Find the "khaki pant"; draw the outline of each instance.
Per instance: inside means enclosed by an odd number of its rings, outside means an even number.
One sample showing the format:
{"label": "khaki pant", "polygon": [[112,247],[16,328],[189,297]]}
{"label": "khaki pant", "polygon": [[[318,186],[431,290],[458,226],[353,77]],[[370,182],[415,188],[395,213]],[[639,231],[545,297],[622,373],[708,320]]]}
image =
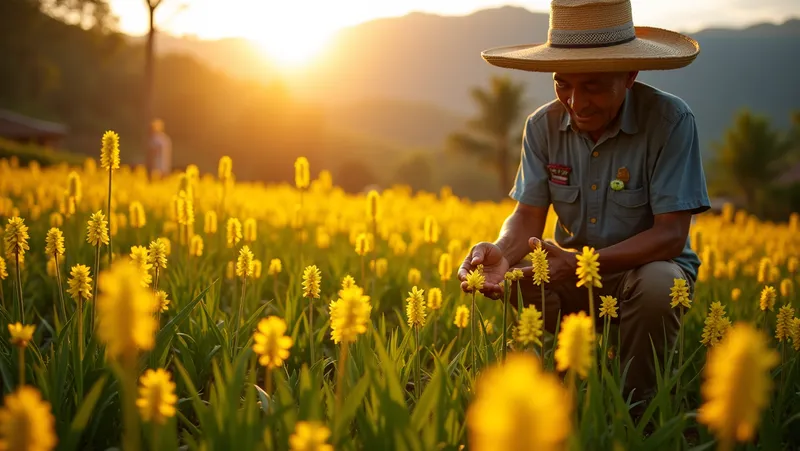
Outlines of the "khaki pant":
{"label": "khaki pant", "polygon": [[[633,400],[646,400],[653,396],[657,385],[652,345],[654,346],[659,359],[659,364],[663,371],[663,352],[667,338],[666,349],[672,349],[679,332],[680,322],[680,310],[670,306],[671,300],[670,292],[675,278],[685,278],[692,293],[694,283],[677,264],[671,261],[656,261],[628,271],[601,275],[602,288],[593,288],[594,303],[598,332],[602,331],[604,317],[599,319],[600,295],[611,295],[618,300],[618,318],[612,318],[612,324],[618,325],[620,335],[619,348],[620,366],[623,370],[626,364],[631,361],[624,387],[625,398],[633,390]],[[584,310],[588,312],[588,292],[586,287],[576,287],[577,278],[559,283],[545,285],[545,327],[550,333],[554,333],[558,317]],[[521,281],[524,305],[535,304],[538,310],[542,311],[541,287],[533,284],[531,278]],[[510,298],[512,306],[517,306],[517,291],[514,283]],[[529,261],[517,263],[514,267],[531,266]]]}

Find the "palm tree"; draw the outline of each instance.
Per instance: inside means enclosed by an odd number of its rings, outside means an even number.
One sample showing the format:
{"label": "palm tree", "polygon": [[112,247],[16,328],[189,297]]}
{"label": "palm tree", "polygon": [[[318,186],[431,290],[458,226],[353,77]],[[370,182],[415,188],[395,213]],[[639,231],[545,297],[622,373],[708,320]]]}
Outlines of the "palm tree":
{"label": "palm tree", "polygon": [[498,174],[501,191],[508,191],[511,187],[511,175],[513,167],[512,154],[512,144],[516,149],[521,141],[521,126],[520,121],[523,110],[524,85],[515,83],[507,76],[493,76],[487,89],[476,87],[471,90],[471,96],[478,105],[479,111],[477,116],[468,122],[469,131],[452,133],[447,139],[447,147],[449,151],[476,156],[485,164],[490,164]]}
{"label": "palm tree", "polygon": [[722,143],[715,143],[717,162],[722,171],[725,185],[739,192],[745,203],[745,208],[757,214],[761,211],[763,194],[769,186],[777,180],[785,171],[792,146],[789,139],[773,129],[768,119],[762,116],[755,115],[745,109],[738,113],[732,126],[726,131]]}

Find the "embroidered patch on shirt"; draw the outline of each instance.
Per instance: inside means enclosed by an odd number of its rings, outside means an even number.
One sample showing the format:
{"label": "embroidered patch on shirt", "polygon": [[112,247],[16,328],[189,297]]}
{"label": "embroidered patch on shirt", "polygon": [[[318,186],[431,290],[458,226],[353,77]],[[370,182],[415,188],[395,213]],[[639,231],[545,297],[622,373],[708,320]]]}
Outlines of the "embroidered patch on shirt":
{"label": "embroidered patch on shirt", "polygon": [[554,183],[562,185],[568,185],[569,177],[570,172],[572,171],[572,167],[556,164],[548,164],[547,167],[550,173],[550,180]]}

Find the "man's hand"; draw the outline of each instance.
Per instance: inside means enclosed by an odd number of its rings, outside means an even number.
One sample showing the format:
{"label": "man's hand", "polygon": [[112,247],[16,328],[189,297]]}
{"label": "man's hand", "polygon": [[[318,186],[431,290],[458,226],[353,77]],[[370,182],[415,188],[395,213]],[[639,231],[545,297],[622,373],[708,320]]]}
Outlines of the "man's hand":
{"label": "man's hand", "polygon": [[531,237],[528,242],[531,250],[535,250],[539,242],[547,253],[547,257],[549,268],[549,278],[551,283],[563,281],[576,278],[577,260],[576,253],[568,251],[538,238]]}
{"label": "man's hand", "polygon": [[478,264],[483,264],[483,270],[485,277],[485,282],[481,293],[490,298],[497,299],[502,295],[502,288],[504,277],[510,266],[502,251],[497,245],[486,242],[476,243],[465,258],[458,272],[458,277],[461,282],[461,289],[468,293],[468,289],[466,280],[468,273],[476,269]]}

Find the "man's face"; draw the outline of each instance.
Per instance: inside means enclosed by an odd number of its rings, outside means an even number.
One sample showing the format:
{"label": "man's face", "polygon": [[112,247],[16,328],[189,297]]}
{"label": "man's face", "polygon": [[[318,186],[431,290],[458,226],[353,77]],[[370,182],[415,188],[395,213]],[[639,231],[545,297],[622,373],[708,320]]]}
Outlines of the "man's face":
{"label": "man's face", "polygon": [[620,73],[595,73],[567,74],[555,73],[553,77],[556,95],[560,102],[564,105],[571,117],[572,122],[579,130],[591,133],[601,133],[615,118],[625,98],[626,90],[633,85],[638,72],[624,72]]}

